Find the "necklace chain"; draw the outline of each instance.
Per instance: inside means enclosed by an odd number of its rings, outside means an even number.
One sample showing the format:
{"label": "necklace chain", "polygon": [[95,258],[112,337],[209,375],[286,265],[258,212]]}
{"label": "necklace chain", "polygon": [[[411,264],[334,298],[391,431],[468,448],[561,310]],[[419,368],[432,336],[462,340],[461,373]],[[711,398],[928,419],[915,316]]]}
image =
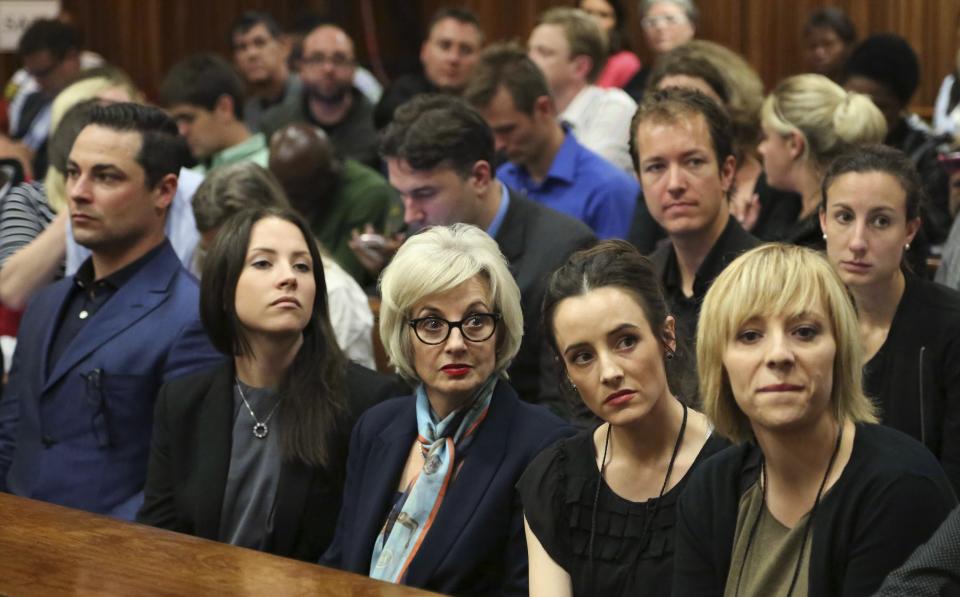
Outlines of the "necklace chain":
{"label": "necklace chain", "polygon": [[276,401],[273,407],[263,421],[259,420],[251,407],[244,394],[240,380],[236,378],[237,389],[242,400],[251,417],[254,421],[253,430],[253,435],[259,439],[264,439],[269,433],[268,423],[276,411],[282,399]]}

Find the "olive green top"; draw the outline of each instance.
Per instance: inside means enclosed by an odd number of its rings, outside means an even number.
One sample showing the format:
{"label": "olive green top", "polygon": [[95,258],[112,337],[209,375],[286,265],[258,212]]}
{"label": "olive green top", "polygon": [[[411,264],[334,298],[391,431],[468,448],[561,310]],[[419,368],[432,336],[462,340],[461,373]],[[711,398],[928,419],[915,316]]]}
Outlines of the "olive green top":
{"label": "olive green top", "polygon": [[[809,513],[800,519],[793,528],[786,527],[772,515],[764,502],[762,489],[759,482],[748,489],[740,498],[731,564],[723,597],[768,595],[786,596],[793,578]],[[813,530],[807,536],[797,581],[791,597],[807,597],[808,591],[809,564]],[[751,530],[755,522],[757,526],[753,541],[747,554],[747,547]],[[737,583],[741,575],[741,565],[743,570],[738,592]]]}

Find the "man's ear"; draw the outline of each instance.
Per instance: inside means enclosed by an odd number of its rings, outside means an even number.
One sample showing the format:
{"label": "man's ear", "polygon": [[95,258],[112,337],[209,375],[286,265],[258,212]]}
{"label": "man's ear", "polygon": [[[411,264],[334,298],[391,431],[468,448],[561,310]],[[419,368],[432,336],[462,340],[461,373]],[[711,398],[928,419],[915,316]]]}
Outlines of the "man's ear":
{"label": "man's ear", "polygon": [[590,73],[593,67],[593,62],[591,58],[585,55],[579,55],[573,57],[571,61],[574,72],[577,76],[585,81],[589,79]]}
{"label": "man's ear", "polygon": [[236,117],[234,110],[234,102],[232,97],[227,94],[223,94],[218,97],[213,110],[216,116],[221,117],[227,117],[234,120]]}
{"label": "man's ear", "polygon": [[153,197],[154,207],[158,210],[166,210],[171,204],[178,188],[178,176],[174,174],[165,174],[154,187],[153,192]]}
{"label": "man's ear", "polygon": [[490,163],[484,160],[481,160],[474,163],[469,178],[469,182],[478,194],[485,193],[493,179],[493,172]]}
{"label": "man's ear", "polygon": [[725,194],[728,193],[730,190],[734,180],[737,168],[735,156],[729,154],[719,166],[719,171],[721,182],[721,186]]}
{"label": "man's ear", "polygon": [[555,109],[552,98],[548,95],[543,95],[536,98],[533,107],[533,116],[540,116],[547,115],[552,117],[555,112]]}

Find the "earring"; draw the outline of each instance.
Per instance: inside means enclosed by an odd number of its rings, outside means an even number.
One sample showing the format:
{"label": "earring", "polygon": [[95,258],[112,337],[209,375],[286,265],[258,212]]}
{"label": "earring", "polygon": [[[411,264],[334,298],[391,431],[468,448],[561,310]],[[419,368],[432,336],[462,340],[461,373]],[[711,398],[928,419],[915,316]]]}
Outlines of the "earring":
{"label": "earring", "polygon": [[911,246],[910,243],[906,243],[905,246],[905,250],[909,251]]}
{"label": "earring", "polygon": [[823,240],[827,240],[827,235],[828,234],[824,233],[822,235]]}
{"label": "earring", "polygon": [[569,378],[568,377],[568,382],[571,388],[574,392],[577,392],[577,387],[573,381]]}
{"label": "earring", "polygon": [[671,360],[675,357],[675,351],[667,349],[665,356],[666,360],[670,361]]}

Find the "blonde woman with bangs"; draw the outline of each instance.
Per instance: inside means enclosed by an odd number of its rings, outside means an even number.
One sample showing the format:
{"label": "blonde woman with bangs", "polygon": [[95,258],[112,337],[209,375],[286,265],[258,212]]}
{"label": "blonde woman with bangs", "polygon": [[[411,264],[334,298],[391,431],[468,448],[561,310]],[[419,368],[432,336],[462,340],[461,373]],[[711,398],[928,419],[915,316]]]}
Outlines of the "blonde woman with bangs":
{"label": "blonde woman with bangs", "polygon": [[447,227],[434,227],[407,239],[381,277],[380,335],[393,366],[415,388],[415,394],[381,403],[367,411],[358,422],[351,437],[343,505],[333,543],[320,562],[379,579],[449,594],[527,595],[527,559],[521,508],[514,487],[526,467],[543,448],[574,431],[544,408],[522,402],[507,381],[505,371],[519,349],[523,326],[519,290],[495,241],[478,228],[463,223]]}
{"label": "blonde woman with bangs", "polygon": [[932,534],[957,502],[948,480],[934,457],[914,439],[876,423],[875,408],[861,390],[861,352],[856,314],[842,282],[825,259],[808,248],[773,243],[753,249],[733,261],[714,282],[703,302],[696,346],[704,411],[720,435],[738,444],[706,462],[693,475],[678,506],[674,596],[794,595],[843,596],[873,595],[884,577]]}
{"label": "blonde woman with bangs", "polygon": [[836,156],[859,145],[883,142],[887,132],[887,126],[883,114],[866,95],[847,91],[823,75],[805,74],[790,77],[779,83],[765,100],[761,109],[762,137],[758,150],[762,159],[767,182],[772,188],[800,194],[801,206],[797,218],[765,233],[768,238],[819,249],[823,247],[818,215],[821,198],[819,182],[826,167]]}

